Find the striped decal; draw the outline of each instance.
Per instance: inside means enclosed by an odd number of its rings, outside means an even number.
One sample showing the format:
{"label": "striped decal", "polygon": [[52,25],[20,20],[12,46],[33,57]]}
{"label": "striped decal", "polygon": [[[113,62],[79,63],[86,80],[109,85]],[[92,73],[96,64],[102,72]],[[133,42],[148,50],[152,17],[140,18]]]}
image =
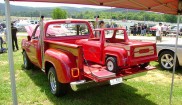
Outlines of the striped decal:
{"label": "striped decal", "polygon": [[134,49],[134,57],[141,57],[151,55],[155,54],[154,53],[154,47],[152,46],[147,46],[143,47],[138,47]]}

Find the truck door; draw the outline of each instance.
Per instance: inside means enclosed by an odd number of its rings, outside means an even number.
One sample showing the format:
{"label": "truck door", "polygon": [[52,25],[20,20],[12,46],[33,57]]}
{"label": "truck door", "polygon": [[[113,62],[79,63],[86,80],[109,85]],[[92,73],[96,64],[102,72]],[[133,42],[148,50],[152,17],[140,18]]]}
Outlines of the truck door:
{"label": "truck door", "polygon": [[38,59],[41,57],[39,53],[40,53],[40,48],[38,47],[39,39],[40,32],[39,25],[37,25],[33,33],[32,34],[30,43],[29,50],[30,59],[36,66],[40,67],[40,63]]}
{"label": "truck door", "polygon": [[84,47],[85,52],[84,50],[85,53],[84,54],[86,59],[90,60],[91,61],[97,62],[101,62],[102,58],[102,53],[103,47],[102,49],[103,42],[102,44],[103,41],[102,36],[100,31],[96,32],[98,31],[95,32],[95,37],[94,38],[90,38],[88,42],[87,40],[86,43],[84,45],[85,49]]}

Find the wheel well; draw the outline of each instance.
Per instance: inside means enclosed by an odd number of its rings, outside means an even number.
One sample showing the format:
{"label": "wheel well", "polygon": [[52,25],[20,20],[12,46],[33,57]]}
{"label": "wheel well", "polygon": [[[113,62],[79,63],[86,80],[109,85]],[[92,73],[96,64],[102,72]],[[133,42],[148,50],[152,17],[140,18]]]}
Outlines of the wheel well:
{"label": "wheel well", "polygon": [[158,54],[158,58],[162,52],[167,51],[174,53],[174,51],[168,49],[165,49],[161,50]]}
{"label": "wheel well", "polygon": [[48,69],[49,71],[50,67],[54,67],[53,64],[47,61],[45,63],[45,70],[46,76],[48,73]]}
{"label": "wheel well", "polygon": [[117,61],[117,57],[112,55],[106,55],[105,61],[106,63],[107,58],[110,57],[115,57]]}

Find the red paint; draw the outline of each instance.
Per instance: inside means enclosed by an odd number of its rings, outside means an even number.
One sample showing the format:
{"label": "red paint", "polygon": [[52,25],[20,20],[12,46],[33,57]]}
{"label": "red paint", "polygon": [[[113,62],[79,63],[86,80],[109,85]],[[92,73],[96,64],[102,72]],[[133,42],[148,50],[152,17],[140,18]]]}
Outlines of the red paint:
{"label": "red paint", "polygon": [[[129,40],[125,29],[117,28],[111,29],[113,28],[105,29],[96,29],[100,34],[100,38],[95,38],[94,33],[87,21],[79,20],[69,20],[69,23],[83,23],[87,25],[89,31],[88,35],[67,36],[53,37],[44,37],[44,49],[45,47],[44,54],[44,61],[42,61],[41,57],[40,48],[42,47],[38,38],[33,36],[37,36],[41,31],[36,32],[31,28],[27,28],[30,36],[32,37],[30,41],[23,39],[22,42],[22,49],[26,51],[29,59],[35,65],[40,68],[42,67],[42,62],[46,63],[43,66],[47,67],[48,62],[52,64],[56,70],[57,75],[58,79],[61,83],[68,83],[84,79],[91,80],[96,80],[97,83],[102,81],[87,72],[93,71],[91,72],[96,71],[105,70],[105,61],[107,56],[115,56],[117,59],[117,63],[122,70],[122,71],[118,73],[116,77],[121,77],[126,75],[130,75],[146,71],[148,70],[140,70],[137,65],[139,64],[149,62],[157,59],[156,48],[155,43],[135,41]],[[146,46],[153,46],[154,53],[153,55],[138,57],[134,57],[136,52],[134,52],[135,48],[142,47]],[[50,21],[44,23],[44,33],[46,34],[49,25],[57,23],[61,24],[62,23],[67,23],[68,20],[54,20]],[[116,34],[118,30],[122,30],[124,39],[117,39]],[[105,32],[110,30],[114,31],[110,38],[106,38]],[[143,54],[149,52],[148,49],[143,49],[138,52]],[[88,61],[89,65],[85,64],[83,54],[87,61]],[[134,68],[128,69],[135,66],[137,66],[137,70]],[[129,69],[130,73],[123,72],[128,70]],[[62,28],[59,26],[55,26],[55,28]],[[109,80],[112,78],[106,78],[104,80]],[[98,64],[100,66],[93,66]],[[91,64],[93,67],[91,68]],[[49,68],[44,68],[47,69]]]}

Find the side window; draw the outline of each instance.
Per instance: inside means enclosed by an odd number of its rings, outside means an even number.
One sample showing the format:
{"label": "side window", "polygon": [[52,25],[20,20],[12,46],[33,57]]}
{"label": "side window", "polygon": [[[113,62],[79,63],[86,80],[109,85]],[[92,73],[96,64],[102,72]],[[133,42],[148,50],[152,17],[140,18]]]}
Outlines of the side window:
{"label": "side window", "polygon": [[38,38],[40,34],[40,32],[39,25],[37,25],[33,33],[32,34],[32,39],[38,39]]}

